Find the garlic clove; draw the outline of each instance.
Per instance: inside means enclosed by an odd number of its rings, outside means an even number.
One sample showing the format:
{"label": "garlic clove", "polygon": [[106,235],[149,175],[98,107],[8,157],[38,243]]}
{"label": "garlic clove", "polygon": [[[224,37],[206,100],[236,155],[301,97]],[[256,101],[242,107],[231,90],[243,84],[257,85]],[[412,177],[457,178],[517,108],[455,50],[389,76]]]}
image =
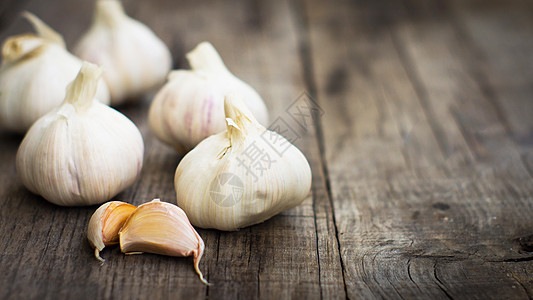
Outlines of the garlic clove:
{"label": "garlic clove", "polygon": [[261,124],[268,125],[268,113],[265,103],[258,93],[252,87],[235,76],[228,70],[215,48],[208,42],[203,42],[186,55],[192,70],[178,70],[170,72],[167,82],[155,96],[151,105],[148,118],[150,127],[156,136],[163,142],[172,146],[181,153],[185,153],[194,148],[197,144],[210,135],[224,131],[226,127],[224,112],[224,96],[230,91],[235,90],[242,94],[246,100],[246,104]]}
{"label": "garlic clove", "polygon": [[91,245],[95,250],[95,257],[104,263],[104,259],[99,254],[105,247],[119,243],[119,231],[127,219],[136,208],[136,206],[120,201],[111,201],[100,206],[92,215],[88,226],[87,237]]}
{"label": "garlic clove", "polygon": [[[225,110],[227,121],[226,131],[208,137],[182,158],[176,170],[174,183],[178,205],[186,212],[192,224],[202,228],[212,228],[229,231],[260,223],[283,211],[299,205],[308,195],[311,187],[311,169],[304,155],[293,145],[283,137],[275,132],[268,130],[259,123],[237,94],[228,94],[225,103]],[[277,152],[274,143],[283,144],[284,150],[281,154]]]}
{"label": "garlic clove", "polygon": [[127,254],[135,254],[144,252],[172,256],[180,256],[185,257],[193,255],[194,261],[194,267],[202,282],[209,284],[203,277],[202,273],[199,269],[199,263],[204,251],[204,242],[190,223],[185,213],[177,206],[166,202],[162,202],[158,199],[153,200],[138,207],[130,216],[119,233],[121,251]]}
{"label": "garlic clove", "polygon": [[95,96],[101,72],[100,68],[90,63],[84,63],[77,77],[67,88],[65,100],[59,107],[37,120],[26,134],[17,152],[16,163],[17,172],[22,182],[28,189],[55,204],[65,206],[74,206],[99,204],[109,200],[136,181],[140,174],[143,160],[144,146],[142,135],[134,124],[122,114],[97,100]]}
{"label": "garlic clove", "polygon": [[[67,51],[62,37],[37,17],[27,12],[23,15],[33,26],[37,34],[25,34],[8,38],[2,46],[2,53],[3,59],[0,68],[0,126],[11,131],[22,133],[26,132],[33,123],[42,116],[60,105],[65,97],[65,88],[77,75],[82,64],[80,60]],[[109,92],[104,82],[101,78],[98,84],[97,99],[104,103],[109,103]]]}
{"label": "garlic clove", "polygon": [[113,106],[140,99],[140,95],[164,83],[166,77],[171,67],[172,60],[171,53],[163,42],[144,24],[127,16],[120,1],[116,0],[97,0],[95,8],[93,22],[90,28],[80,39],[74,49],[74,53],[85,60],[102,65],[104,69],[103,77],[108,85],[111,95],[111,102]]}

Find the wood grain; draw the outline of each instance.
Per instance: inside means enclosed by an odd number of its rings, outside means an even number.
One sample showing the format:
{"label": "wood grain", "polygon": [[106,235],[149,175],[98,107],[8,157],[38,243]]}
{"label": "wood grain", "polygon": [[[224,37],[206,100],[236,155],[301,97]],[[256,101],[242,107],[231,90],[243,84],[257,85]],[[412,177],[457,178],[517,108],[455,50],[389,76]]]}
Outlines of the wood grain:
{"label": "wood grain", "polygon": [[[300,136],[295,143],[307,156],[313,171],[312,192],[303,204],[261,224],[233,232],[198,230],[207,245],[200,267],[213,286],[203,286],[194,273],[191,259],[152,255],[124,256],[117,247],[104,250],[105,265],[96,261],[85,237],[87,222],[96,207],[60,208],[27,191],[16,177],[14,158],[22,137],[0,131],[0,299],[114,298],[231,299],[333,299],[416,298],[533,299],[533,122],[530,116],[533,111],[533,42],[532,5],[523,1],[433,0],[372,1],[266,0],[244,1],[143,1],[123,0],[127,13],[151,27],[171,49],[175,68],[188,68],[183,55],[204,39],[213,43],[233,73],[253,85],[266,100],[273,122],[281,119]],[[139,104],[118,108],[140,128],[145,141],[145,160],[140,180],[115,198],[138,205],[157,197],[175,204],[173,176],[181,157],[154,137],[145,118],[153,94],[149,94]],[[18,14],[23,8],[35,13],[64,35],[69,48],[91,22],[92,1],[26,1],[6,1],[0,4],[0,39],[31,30]],[[291,116],[291,106],[304,100],[317,101],[314,114],[302,128]]]}
{"label": "wood grain", "polygon": [[[340,2],[333,6],[319,1],[303,1],[309,25],[310,52],[319,102],[326,112],[323,123],[326,164],[334,203],[335,219],[340,232],[340,247],[349,298],[502,298],[529,297],[531,290],[530,281],[516,277],[516,270],[531,270],[530,254],[516,247],[516,238],[529,235],[533,225],[525,215],[531,211],[531,178],[520,158],[523,148],[513,140],[511,132],[505,130],[505,120],[496,95],[499,87],[482,80],[489,76],[478,58],[476,40],[463,41],[467,29],[456,25],[469,13],[460,11],[461,7],[446,10],[441,3],[422,1],[405,1],[401,3],[384,3]],[[521,98],[505,99],[520,107],[530,107],[531,101]],[[492,42],[497,44],[506,37],[491,35]],[[518,263],[511,272],[508,256]]]}

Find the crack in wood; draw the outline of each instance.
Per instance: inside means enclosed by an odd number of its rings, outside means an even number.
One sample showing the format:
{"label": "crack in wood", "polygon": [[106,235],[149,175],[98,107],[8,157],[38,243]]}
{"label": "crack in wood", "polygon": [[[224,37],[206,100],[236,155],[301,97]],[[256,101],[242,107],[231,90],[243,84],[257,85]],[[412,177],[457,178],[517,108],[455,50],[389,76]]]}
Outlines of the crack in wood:
{"label": "crack in wood", "polygon": [[[319,279],[319,285],[322,286],[321,277],[321,266],[320,262],[319,243],[319,237],[317,221],[316,206],[316,201],[317,197],[315,193],[313,191],[313,211],[315,218],[314,216],[315,235],[315,239],[316,245],[315,243],[316,251],[316,255],[318,270],[319,276],[318,281]],[[323,292],[321,288],[320,291],[320,299],[323,299]]]}
{"label": "crack in wood", "polygon": [[[311,50],[309,34],[309,23],[305,14],[303,13],[305,5],[297,0],[290,1],[299,37],[298,42],[298,46],[305,85],[308,89],[309,95],[314,99],[319,100],[317,96],[317,85],[313,78],[314,70],[311,55]],[[337,250],[339,254],[340,265],[342,270],[342,276],[345,295],[349,299],[345,275],[345,266],[341,249],[341,243],[335,213],[335,208],[332,198],[331,187],[325,154],[324,135],[320,119],[320,115],[318,111],[313,111],[314,115],[312,119],[316,134],[319,151],[320,161],[325,183],[327,196],[332,213],[332,220],[334,227],[334,231],[337,244]]]}
{"label": "crack in wood", "polygon": [[533,261],[533,256],[529,256],[527,257],[507,258],[506,258],[495,260],[485,260],[488,262],[517,262],[515,263],[524,262]]}
{"label": "crack in wood", "polygon": [[454,299],[449,293],[446,289],[446,288],[444,284],[440,279],[437,274],[437,270],[436,265],[437,265],[437,261],[435,261],[433,265],[433,273],[434,277],[436,280],[437,285],[441,291],[445,294],[448,299]]}
{"label": "crack in wood", "polygon": [[515,274],[512,274],[512,278],[517,282],[524,291],[529,300],[532,300],[533,298],[533,297],[527,288]]}

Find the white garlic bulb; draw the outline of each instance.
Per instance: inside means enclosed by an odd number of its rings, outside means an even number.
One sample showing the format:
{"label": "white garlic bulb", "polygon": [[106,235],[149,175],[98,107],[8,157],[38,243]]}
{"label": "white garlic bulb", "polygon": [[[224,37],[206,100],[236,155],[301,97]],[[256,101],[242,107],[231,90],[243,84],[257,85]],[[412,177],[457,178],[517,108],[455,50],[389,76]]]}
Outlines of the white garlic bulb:
{"label": "white garlic bulb", "polygon": [[96,86],[102,70],[95,65],[85,62],[76,78],[67,88],[67,94],[63,104],[36,121],[26,134],[17,152],[16,163],[17,172],[24,185],[32,192],[40,195],[49,201],[58,205],[68,206],[89,205],[103,203],[134,183],[138,177],[142,166],[144,147],[142,136],[136,126],[124,115],[95,99]]}
{"label": "white garlic bulb", "polygon": [[74,49],[74,53],[84,60],[104,66],[103,76],[109,88],[111,96],[111,105],[119,105],[128,101],[138,100],[140,95],[164,83],[166,76],[171,68],[171,55],[165,44],[145,25],[127,16],[120,1],[116,0],[97,0],[92,25],[79,41]]}
{"label": "white garlic bulb", "polygon": [[152,130],[157,137],[164,142],[176,148],[179,152],[184,153],[196,146],[200,141],[213,134],[221,132],[225,129],[224,106],[224,96],[231,91],[238,91],[246,101],[247,106],[261,124],[268,125],[268,111],[262,99],[253,88],[233,75],[226,67],[214,47],[209,42],[202,42],[194,50],[187,54],[187,58],[193,70],[179,70],[169,73],[168,81],[155,97],[151,105],[149,113],[149,123]]}
{"label": "white garlic bulb", "polygon": [[[2,54],[3,60],[0,69],[0,127],[19,133],[25,133],[36,120],[61,104],[64,100],[66,87],[76,76],[83,62],[67,51],[62,37],[34,15],[26,12],[24,15],[31,23],[39,35],[25,34],[8,38],[2,48]],[[109,92],[103,80],[99,80],[96,98],[105,103],[109,103]]]}
{"label": "white garlic bulb", "polygon": [[175,175],[175,187],[178,205],[185,211],[192,224],[204,228],[213,228],[221,230],[234,230],[262,222],[283,211],[299,205],[308,194],[311,186],[311,170],[305,156],[294,146],[282,136],[261,126],[236,95],[229,95],[225,101],[225,110],[227,121],[227,130],[211,136],[200,143],[183,158],[177,168]]}

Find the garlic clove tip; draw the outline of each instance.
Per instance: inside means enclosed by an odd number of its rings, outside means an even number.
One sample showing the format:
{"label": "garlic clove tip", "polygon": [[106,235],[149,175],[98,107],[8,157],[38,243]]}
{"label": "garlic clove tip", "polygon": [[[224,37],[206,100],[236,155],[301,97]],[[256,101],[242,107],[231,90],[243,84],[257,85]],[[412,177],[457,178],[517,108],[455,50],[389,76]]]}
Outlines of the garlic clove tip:
{"label": "garlic clove tip", "polygon": [[96,258],[97,259],[103,263],[105,262],[105,258],[104,260],[100,255],[100,250],[97,248],[95,248],[95,250],[94,254]]}
{"label": "garlic clove tip", "polygon": [[213,285],[213,284],[208,282],[204,277],[202,272],[201,272],[199,268],[199,264],[201,257],[199,257],[195,255],[194,258],[194,268],[200,279],[203,283],[209,286]]}

